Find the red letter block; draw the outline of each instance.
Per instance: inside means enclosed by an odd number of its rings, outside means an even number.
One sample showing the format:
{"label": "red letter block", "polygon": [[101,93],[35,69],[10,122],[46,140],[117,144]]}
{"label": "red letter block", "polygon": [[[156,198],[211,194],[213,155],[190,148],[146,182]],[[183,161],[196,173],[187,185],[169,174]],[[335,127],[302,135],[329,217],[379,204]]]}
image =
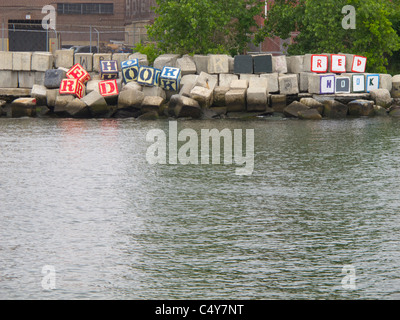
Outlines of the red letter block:
{"label": "red letter block", "polygon": [[75,65],[66,73],[67,78],[72,79],[76,79],[82,82],[82,83],[86,83],[89,79],[90,81],[90,75],[79,63]]}
{"label": "red letter block", "polygon": [[359,73],[364,73],[366,68],[367,58],[365,57],[359,56],[355,55],[357,56],[354,56],[352,68],[352,72]]}
{"label": "red letter block", "polygon": [[113,79],[115,80],[111,80],[103,81],[99,82],[99,86],[100,94],[105,97],[114,96],[118,95],[119,93],[118,87],[117,80]]}
{"label": "red letter block", "polygon": [[346,56],[344,55],[336,54],[332,54],[331,57],[331,72],[334,73],[345,73],[346,71]]}
{"label": "red letter block", "polygon": [[326,73],[328,69],[328,56],[324,55],[312,55],[311,60],[311,71],[317,73]]}
{"label": "red letter block", "polygon": [[66,94],[75,95],[76,97],[80,99],[84,96],[85,92],[85,88],[83,83],[76,79],[63,79],[60,86],[59,93],[62,94]]}

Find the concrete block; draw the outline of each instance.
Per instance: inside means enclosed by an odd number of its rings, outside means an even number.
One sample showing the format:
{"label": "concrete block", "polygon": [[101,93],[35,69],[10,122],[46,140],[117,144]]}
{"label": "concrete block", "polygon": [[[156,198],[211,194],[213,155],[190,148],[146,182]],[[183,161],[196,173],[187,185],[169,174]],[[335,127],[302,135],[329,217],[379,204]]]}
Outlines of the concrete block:
{"label": "concrete block", "polygon": [[211,54],[213,55],[209,55],[208,68],[208,73],[213,74],[230,73],[229,70],[229,60],[227,55],[219,55]]}
{"label": "concrete block", "polygon": [[350,77],[340,76],[336,76],[335,81],[335,92],[336,94],[349,93],[351,92],[351,79]]}
{"label": "concrete block", "polygon": [[268,95],[267,90],[265,87],[259,86],[257,87],[252,87],[248,88],[247,93],[247,111],[265,111],[267,106],[268,106]]}
{"label": "concrete block", "polygon": [[260,78],[266,78],[268,81],[268,89],[269,93],[278,93],[279,91],[279,74],[277,73],[271,73],[267,74],[262,74],[261,73]]}
{"label": "concrete block", "polygon": [[18,87],[21,88],[32,88],[35,82],[35,72],[25,71],[22,71],[18,72]]}
{"label": "concrete block", "polygon": [[199,86],[212,90],[218,85],[218,75],[211,75],[207,73],[203,72],[201,72],[195,84],[195,86]]}
{"label": "concrete block", "polygon": [[351,73],[352,72],[352,68],[353,64],[354,54],[344,54],[346,57],[346,71],[347,73]]}
{"label": "concrete block", "polygon": [[45,72],[36,71],[35,73],[34,71],[34,83],[39,85],[43,85],[44,87],[45,79]]}
{"label": "concrete block", "polygon": [[80,64],[88,73],[93,72],[93,53],[75,53],[74,58],[74,64]]}
{"label": "concrete block", "polygon": [[145,95],[142,91],[138,91],[133,89],[134,90],[129,90],[121,91],[118,98],[118,109],[140,109],[142,103],[144,99]]}
{"label": "concrete block", "polygon": [[254,73],[257,74],[267,73],[271,73],[273,72],[272,61],[272,55],[270,54],[261,54],[259,55],[254,55],[253,58]]}
{"label": "concrete block", "polygon": [[56,50],[55,53],[55,67],[57,68],[61,67],[69,69],[74,65],[74,51],[72,50]]}
{"label": "concrete block", "polygon": [[83,97],[81,100],[89,109],[92,116],[95,117],[100,117],[106,115],[110,112],[110,108],[107,103],[106,99],[98,92],[96,91],[92,91],[92,92]]}
{"label": "concrete block", "polygon": [[386,90],[391,91],[392,89],[392,76],[389,74],[380,74],[379,89],[388,89]]}
{"label": "concrete block", "polygon": [[391,96],[394,98],[400,98],[400,75],[394,75],[392,79],[392,85]]}
{"label": "concrete block", "polygon": [[159,112],[161,108],[161,106],[165,103],[165,99],[161,98],[163,97],[155,96],[145,96],[142,102],[141,107],[141,111],[144,113],[154,111]]}
{"label": "concrete block", "polygon": [[117,61],[118,69],[120,71],[122,71],[121,65],[123,61],[125,61],[129,59],[130,53],[114,53],[111,60],[113,60]]}
{"label": "concrete block", "polygon": [[245,80],[250,81],[250,79],[254,78],[258,78],[261,76],[257,74],[240,74],[239,77],[240,80]]}
{"label": "concrete block", "polygon": [[49,89],[55,89],[60,87],[62,80],[66,78],[66,73],[64,70],[60,69],[50,69],[45,72],[45,76],[44,85]]}
{"label": "concrete block", "polygon": [[305,54],[304,57],[304,61],[303,59],[304,65],[304,72],[312,72],[311,68],[312,64],[312,54]]}
{"label": "concrete block", "polygon": [[366,69],[367,59],[367,58],[362,56],[354,55],[352,67],[351,72],[362,73],[364,73]]}
{"label": "concrete block", "polygon": [[95,53],[93,56],[93,71],[96,72],[100,73],[101,69],[100,68],[100,61],[107,60],[112,60],[112,54],[110,53]]}
{"label": "concrete block", "polygon": [[350,90],[354,93],[358,93],[365,92],[366,90],[366,79],[364,74],[353,74],[352,77],[352,90]]}
{"label": "concrete block", "polygon": [[13,66],[12,70],[15,71],[31,71],[32,52],[13,52]]}
{"label": "concrete block", "polygon": [[47,89],[45,86],[39,85],[34,84],[31,91],[31,97],[35,98],[37,101],[39,106],[40,105],[45,105],[47,102]]}
{"label": "concrete block", "polygon": [[302,72],[304,72],[304,56],[300,55],[296,56],[288,56],[286,57],[287,65],[287,72],[290,73],[295,74],[295,73],[299,74]]}
{"label": "concrete block", "polygon": [[199,86],[195,86],[191,91],[190,94],[190,98],[197,101],[201,107],[202,108],[209,108],[213,103],[213,91],[214,90]]}
{"label": "concrete block", "polygon": [[234,57],[234,73],[237,74],[253,74],[253,60],[252,56],[248,55],[238,55]]}
{"label": "concrete block", "polygon": [[318,54],[311,56],[311,72],[318,73],[327,73],[329,69],[329,57],[328,55]]}
{"label": "concrete block", "polygon": [[121,89],[122,91],[125,90],[136,89],[134,90],[142,91],[144,87],[137,83],[138,82],[133,81],[123,85]]}
{"label": "concrete block", "polygon": [[379,74],[366,74],[366,92],[368,93],[372,91],[373,90],[379,89],[380,81],[380,79]]}
{"label": "concrete block", "polygon": [[0,51],[0,71],[3,70],[9,70],[9,71],[13,70],[13,52],[4,51]]}
{"label": "concrete block", "polygon": [[47,103],[45,104],[49,107],[55,107],[57,98],[59,95],[59,89],[47,89],[47,94],[46,92],[47,99]]}
{"label": "concrete block", "polygon": [[225,98],[226,105],[228,112],[242,112],[246,111],[246,89],[233,89],[235,90],[230,90],[226,93]]}
{"label": "concrete block", "polygon": [[154,68],[157,69],[161,70],[165,67],[171,67],[175,68],[176,67],[177,59],[180,58],[180,55],[176,54],[163,54],[156,58],[153,64]]}
{"label": "concrete block", "polygon": [[165,100],[166,100],[166,92],[160,87],[154,86],[156,87],[143,87],[142,91],[146,97],[147,96],[160,97]]}
{"label": "concrete block", "polygon": [[286,95],[271,95],[270,98],[270,106],[274,111],[282,114],[287,105],[287,99]]}
{"label": "concrete block", "polygon": [[331,74],[319,74],[311,73],[309,74],[308,83],[308,92],[314,94],[334,94],[335,92],[335,75]]}
{"label": "concrete block", "polygon": [[267,91],[268,93],[268,79],[263,77],[258,77],[254,78],[250,78],[249,83],[249,88],[254,88],[258,87],[261,88],[265,88]]}
{"label": "concrete block", "polygon": [[91,80],[86,83],[86,91],[87,93],[91,93],[91,92],[95,91],[99,93],[100,93],[99,84],[102,80]]}
{"label": "concrete block", "polygon": [[44,72],[48,70],[49,69],[53,69],[54,65],[54,57],[52,53],[44,52],[33,52],[32,56],[31,69],[33,71],[39,71]]}
{"label": "concrete block", "polygon": [[302,92],[308,92],[308,78],[310,73],[308,72],[303,72],[299,73],[299,91]]}
{"label": "concrete block", "polygon": [[185,55],[182,57],[177,59],[176,64],[176,68],[180,69],[181,70],[181,74],[182,76],[190,74],[196,74],[197,70],[196,65],[192,57],[188,56],[189,55]]}
{"label": "concrete block", "polygon": [[219,79],[219,86],[222,87],[230,87],[231,82],[239,79],[239,76],[234,74],[220,74]]}
{"label": "concrete block", "polygon": [[272,71],[274,72],[283,74],[288,72],[287,67],[286,56],[282,55],[280,56],[273,56],[272,59]]}
{"label": "concrete block", "polygon": [[280,93],[283,94],[287,95],[298,94],[299,92],[298,79],[296,74],[289,74],[287,75],[280,75],[279,78],[279,83]]}
{"label": "concrete block", "polygon": [[139,61],[139,66],[149,66],[149,63],[148,58],[146,54],[142,54],[142,53],[137,52],[130,55],[129,54],[128,60],[138,59],[137,60]]}
{"label": "concrete block", "polygon": [[231,89],[228,87],[216,86],[213,92],[213,106],[221,107],[225,107],[226,106],[226,102],[225,97],[226,93]]}
{"label": "concrete block", "polygon": [[247,90],[248,86],[248,80],[233,80],[230,85],[230,89],[233,90],[239,89],[243,90]]}
{"label": "concrete block", "polygon": [[208,65],[210,57],[209,56],[201,55],[194,55],[193,58],[193,60],[196,66],[196,72],[198,75],[202,72],[208,73]]}
{"label": "concrete block", "polygon": [[346,71],[346,55],[336,54],[331,54],[330,57],[330,72],[335,73],[345,73]]}

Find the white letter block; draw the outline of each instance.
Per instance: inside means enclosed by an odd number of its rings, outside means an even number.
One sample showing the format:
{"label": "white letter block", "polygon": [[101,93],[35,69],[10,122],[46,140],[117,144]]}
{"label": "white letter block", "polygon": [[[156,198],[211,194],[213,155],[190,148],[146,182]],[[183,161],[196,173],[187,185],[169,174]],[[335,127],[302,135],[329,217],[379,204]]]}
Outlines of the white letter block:
{"label": "white letter block", "polygon": [[312,55],[311,62],[311,71],[317,73],[326,73],[328,69],[328,57],[325,55]]}
{"label": "white letter block", "polygon": [[331,56],[331,72],[336,73],[345,73],[346,71],[346,57],[345,55],[333,54]]}
{"label": "white letter block", "polygon": [[363,74],[356,74],[358,75],[353,75],[353,83],[352,92],[354,93],[358,93],[365,92],[365,75]]}
{"label": "white letter block", "polygon": [[326,76],[321,76],[320,79],[320,94],[334,94],[335,92],[335,75],[328,75]]}
{"label": "white letter block", "polygon": [[372,74],[366,76],[366,90],[368,93],[372,90],[379,89],[379,81],[380,79],[379,74]]}
{"label": "white letter block", "polygon": [[335,90],[336,93],[350,93],[350,77],[336,77],[336,81]]}
{"label": "white letter block", "polygon": [[365,57],[355,55],[353,61],[352,70],[350,71],[360,73],[364,73],[366,69],[367,58]]}

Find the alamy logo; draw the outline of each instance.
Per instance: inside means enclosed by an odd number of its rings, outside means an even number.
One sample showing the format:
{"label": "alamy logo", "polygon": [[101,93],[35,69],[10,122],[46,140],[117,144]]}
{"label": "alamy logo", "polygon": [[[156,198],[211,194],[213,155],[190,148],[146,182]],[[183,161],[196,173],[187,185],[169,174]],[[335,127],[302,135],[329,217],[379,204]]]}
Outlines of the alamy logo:
{"label": "alamy logo", "polygon": [[[221,139],[223,139],[223,164],[229,165],[234,163],[240,167],[235,170],[235,175],[252,175],[254,168],[254,129],[247,129],[245,141],[243,141],[243,133],[242,129],[236,129],[232,131],[229,129],[224,129],[220,131],[217,129],[201,129],[199,145],[199,135],[195,130],[188,128],[183,129],[178,134],[177,121],[169,121],[168,142],[166,133],[160,129],[153,129],[148,132],[145,140],[152,143],[148,148],[146,154],[146,159],[149,164],[170,164],[175,165],[179,163],[183,165],[191,164],[196,165],[200,164],[205,165],[211,164],[216,165],[222,164],[221,159]],[[178,142],[185,143],[178,148]],[[210,142],[211,144],[211,163],[210,160]],[[243,142],[245,142],[245,146],[243,149]],[[245,155],[242,154],[245,150]]]}
{"label": "alamy logo", "polygon": [[343,267],[342,271],[342,275],[345,275],[342,280],[341,282],[342,286],[343,289],[348,290],[355,290],[357,289],[356,282],[356,270],[354,266],[350,265],[347,265]]}
{"label": "alamy logo", "polygon": [[48,29],[56,30],[56,10],[54,6],[50,5],[47,5],[42,8],[42,14],[47,14],[42,20],[42,26],[44,30],[50,30]]}
{"label": "alamy logo", "polygon": [[354,6],[351,5],[347,5],[342,8],[342,14],[346,14],[342,21],[342,25],[343,29],[347,30],[348,29],[356,29],[356,10]]}
{"label": "alamy logo", "polygon": [[43,289],[46,290],[52,290],[56,289],[56,271],[55,267],[50,265],[47,265],[42,268],[42,274],[45,276],[43,276],[41,284]]}

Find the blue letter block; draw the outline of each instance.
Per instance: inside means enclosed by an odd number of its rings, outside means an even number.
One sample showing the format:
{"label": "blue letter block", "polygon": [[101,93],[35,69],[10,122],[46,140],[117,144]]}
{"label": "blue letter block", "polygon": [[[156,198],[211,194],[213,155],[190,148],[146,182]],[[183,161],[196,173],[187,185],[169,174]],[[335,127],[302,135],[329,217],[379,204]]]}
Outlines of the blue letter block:
{"label": "blue letter block", "polygon": [[103,60],[101,61],[100,62],[100,76],[102,80],[118,79],[118,62],[115,60]]}
{"label": "blue letter block", "polygon": [[137,82],[142,85],[147,86],[156,86],[157,84],[157,74],[160,70],[151,67],[145,66],[140,66],[138,75],[138,79]]}
{"label": "blue letter block", "polygon": [[164,67],[161,73],[160,78],[160,87],[166,90],[173,91],[179,91],[180,87],[181,74],[181,70],[178,68],[168,67]]}
{"label": "blue letter block", "polygon": [[123,80],[125,84],[129,82],[136,81],[137,81],[138,77],[139,69],[139,63],[138,59],[134,59],[130,60],[124,61],[121,64],[121,68],[122,72]]}

